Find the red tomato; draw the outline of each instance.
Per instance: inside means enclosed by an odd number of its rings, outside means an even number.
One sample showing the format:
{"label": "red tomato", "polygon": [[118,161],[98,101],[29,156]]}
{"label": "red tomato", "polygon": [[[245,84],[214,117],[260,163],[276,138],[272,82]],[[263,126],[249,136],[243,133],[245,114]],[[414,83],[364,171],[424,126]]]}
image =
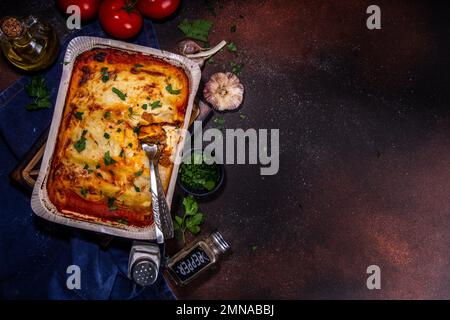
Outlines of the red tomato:
{"label": "red tomato", "polygon": [[57,4],[60,10],[66,13],[67,8],[71,5],[76,5],[80,7],[80,10],[81,20],[85,21],[90,20],[96,17],[100,6],[101,0],[57,0]]}
{"label": "red tomato", "polygon": [[117,38],[124,39],[130,38],[134,36],[139,32],[143,25],[143,19],[140,13],[135,8],[135,1],[119,0],[104,0],[100,6],[99,17],[101,25],[106,32]]}
{"label": "red tomato", "polygon": [[162,19],[167,17],[174,13],[180,4],[180,0],[138,0],[138,9],[144,16],[155,19]]}

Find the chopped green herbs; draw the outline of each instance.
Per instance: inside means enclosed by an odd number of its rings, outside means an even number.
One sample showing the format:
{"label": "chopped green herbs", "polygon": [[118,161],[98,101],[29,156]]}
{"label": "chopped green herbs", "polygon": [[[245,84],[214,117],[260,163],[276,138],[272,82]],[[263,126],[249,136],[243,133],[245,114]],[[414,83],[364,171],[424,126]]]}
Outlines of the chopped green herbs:
{"label": "chopped green herbs", "polygon": [[49,97],[50,94],[47,88],[45,79],[41,76],[33,76],[29,84],[25,88],[26,92],[31,98],[35,98],[33,103],[26,106],[26,110],[35,110],[47,108],[51,108],[52,104]]}
{"label": "chopped green herbs", "polygon": [[121,158],[124,158],[124,150],[122,149],[119,155]]}
{"label": "chopped green herbs", "polygon": [[251,248],[252,251],[256,251],[258,247],[256,245],[252,245]]}
{"label": "chopped green herbs", "polygon": [[232,25],[230,28],[230,32],[233,33],[235,33],[237,29],[237,26],[236,25]]}
{"label": "chopped green herbs", "polygon": [[73,146],[78,151],[76,152],[80,153],[85,149],[86,145],[87,138],[86,140],[85,135],[87,134],[87,130],[83,130],[81,137],[75,142]]}
{"label": "chopped green herbs", "polygon": [[[157,108],[160,108],[162,106],[160,102],[160,100],[156,100],[156,101],[150,104],[151,109],[153,110]],[[180,91],[179,89],[178,91]]]}
{"label": "chopped green herbs", "polygon": [[135,133],[138,135],[140,134],[140,130],[141,130],[139,126],[138,126],[134,128],[133,131]]}
{"label": "chopped green herbs", "polygon": [[198,204],[193,197],[190,195],[183,199],[184,214],[182,216],[176,215],[173,221],[174,223],[174,228],[177,233],[177,237],[182,239],[185,244],[185,234],[186,230],[195,235],[201,231],[200,225],[204,222],[204,215],[199,211]]}
{"label": "chopped green herbs", "polygon": [[108,69],[107,67],[103,67],[102,69],[101,67],[102,82],[106,83],[110,78],[109,71],[108,73]]}
{"label": "chopped green herbs", "polygon": [[88,190],[84,188],[81,188],[80,192],[83,197],[86,197],[88,193]]}
{"label": "chopped green herbs", "polygon": [[84,112],[76,112],[74,115],[76,119],[80,120],[81,121],[83,117]]}
{"label": "chopped green herbs", "polygon": [[215,188],[219,181],[219,168],[217,164],[208,164],[204,162],[204,156],[200,153],[193,153],[190,160],[190,163],[182,163],[180,167],[180,178],[182,183],[188,188],[193,191],[210,191]]}
{"label": "chopped green herbs", "polygon": [[137,64],[136,63],[134,67],[137,68],[143,67],[143,65],[138,63]]}
{"label": "chopped green herbs", "polygon": [[110,119],[111,115],[111,113],[112,112],[108,111],[104,113],[104,118],[106,119]]}
{"label": "chopped green herbs", "polygon": [[127,95],[118,89],[114,87],[112,88],[112,92],[113,92],[123,101],[125,101]]}
{"label": "chopped green herbs", "polygon": [[237,52],[237,47],[235,43],[231,42],[229,43],[228,43],[227,47],[228,51],[233,52]]}
{"label": "chopped green herbs", "polygon": [[216,117],[213,121],[216,126],[220,128],[222,128],[225,122],[225,119],[222,117]]}
{"label": "chopped green herbs", "polygon": [[239,114],[239,117],[244,120],[245,118],[246,120],[247,116],[243,114]]}
{"label": "chopped green herbs", "polygon": [[87,170],[88,174],[92,173],[93,172],[92,168],[91,170],[88,164],[85,164],[84,168],[82,169]]}
{"label": "chopped green herbs", "polygon": [[128,143],[128,147],[131,148],[133,147],[133,144],[132,143]]}
{"label": "chopped green herbs", "polygon": [[147,104],[143,104],[142,107],[142,109],[147,110],[148,106]]}
{"label": "chopped green herbs", "polygon": [[214,64],[215,62],[214,57],[210,57],[207,61],[208,64]]}
{"label": "chopped green herbs", "polygon": [[108,207],[108,209],[111,211],[113,211],[117,209],[116,205],[115,207],[114,204],[116,200],[114,197],[108,197],[108,203],[107,201]]}
{"label": "chopped green herbs", "polygon": [[99,163],[96,165],[96,169],[99,169],[101,166]]}
{"label": "chopped green herbs", "polygon": [[97,176],[101,178],[103,178],[102,174],[100,173],[96,173]]}
{"label": "chopped green herbs", "polygon": [[233,73],[237,75],[239,75],[240,74],[243,67],[243,64],[239,64],[233,61],[232,62],[231,60],[230,65],[232,69],[232,73]]}
{"label": "chopped green herbs", "polygon": [[141,190],[138,186],[134,185],[134,188],[136,192],[141,192]]}
{"label": "chopped green herbs", "polygon": [[128,225],[129,224],[127,220],[122,218],[120,219],[118,219],[115,221],[121,224]]}
{"label": "chopped green herbs", "polygon": [[109,151],[105,153],[104,156],[103,161],[104,159],[104,163],[106,166],[111,165],[117,162],[110,156],[110,152]]}
{"label": "chopped green herbs", "polygon": [[138,177],[142,175],[144,173],[142,172],[144,171],[140,170],[135,173],[136,177]]}
{"label": "chopped green herbs", "polygon": [[110,139],[110,134],[109,134],[105,132],[104,134],[104,138],[106,139]]}
{"label": "chopped green herbs", "polygon": [[213,24],[211,21],[199,19],[193,20],[184,19],[177,27],[189,38],[195,39],[204,42],[208,42],[208,38],[209,32]]}
{"label": "chopped green herbs", "polygon": [[180,93],[181,91],[181,89],[176,90],[172,88],[172,85],[170,84],[164,88],[171,94],[175,95]]}

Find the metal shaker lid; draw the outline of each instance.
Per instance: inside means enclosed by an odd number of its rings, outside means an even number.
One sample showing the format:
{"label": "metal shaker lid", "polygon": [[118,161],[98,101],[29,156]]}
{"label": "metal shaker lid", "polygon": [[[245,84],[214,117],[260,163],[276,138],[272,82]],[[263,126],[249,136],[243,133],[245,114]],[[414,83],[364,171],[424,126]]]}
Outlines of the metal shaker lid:
{"label": "metal shaker lid", "polygon": [[143,286],[147,286],[151,285],[156,281],[158,274],[158,267],[152,260],[143,258],[138,260],[134,263],[132,267],[131,274],[133,279],[138,285]]}
{"label": "metal shaker lid", "polygon": [[223,237],[219,231],[215,231],[210,235],[210,239],[211,237],[213,243],[221,253],[225,253],[226,252],[230,249],[230,245],[225,241]]}

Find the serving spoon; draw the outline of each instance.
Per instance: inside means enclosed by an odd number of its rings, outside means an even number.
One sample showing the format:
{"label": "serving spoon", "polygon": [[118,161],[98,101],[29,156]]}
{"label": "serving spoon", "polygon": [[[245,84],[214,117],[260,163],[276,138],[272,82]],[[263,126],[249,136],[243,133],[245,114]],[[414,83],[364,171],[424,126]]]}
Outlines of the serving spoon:
{"label": "serving spoon", "polygon": [[158,243],[164,243],[164,238],[168,239],[174,237],[174,230],[169,208],[165,196],[158,169],[158,163],[160,154],[160,150],[156,144],[152,144],[142,143],[141,145],[149,160],[150,174],[150,188],[152,199],[152,209],[156,228],[156,239]]}

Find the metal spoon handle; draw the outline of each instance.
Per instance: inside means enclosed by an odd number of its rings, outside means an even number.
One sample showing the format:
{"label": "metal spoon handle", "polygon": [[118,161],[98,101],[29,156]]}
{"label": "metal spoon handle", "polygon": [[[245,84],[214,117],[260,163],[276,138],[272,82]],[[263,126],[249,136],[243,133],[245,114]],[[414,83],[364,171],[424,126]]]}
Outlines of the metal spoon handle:
{"label": "metal spoon handle", "polygon": [[155,226],[156,235],[156,239],[158,243],[164,243],[164,236],[161,227],[160,215],[159,200],[159,191],[157,179],[157,164],[155,165],[154,161],[149,161],[150,173],[150,185],[152,200],[152,208]]}
{"label": "metal spoon handle", "polygon": [[165,196],[161,180],[160,181],[159,171],[157,165],[155,165],[155,172],[157,185],[158,195],[158,199],[159,211],[161,222],[162,231],[166,239],[173,238],[174,234],[174,230],[171,216],[170,211]]}

